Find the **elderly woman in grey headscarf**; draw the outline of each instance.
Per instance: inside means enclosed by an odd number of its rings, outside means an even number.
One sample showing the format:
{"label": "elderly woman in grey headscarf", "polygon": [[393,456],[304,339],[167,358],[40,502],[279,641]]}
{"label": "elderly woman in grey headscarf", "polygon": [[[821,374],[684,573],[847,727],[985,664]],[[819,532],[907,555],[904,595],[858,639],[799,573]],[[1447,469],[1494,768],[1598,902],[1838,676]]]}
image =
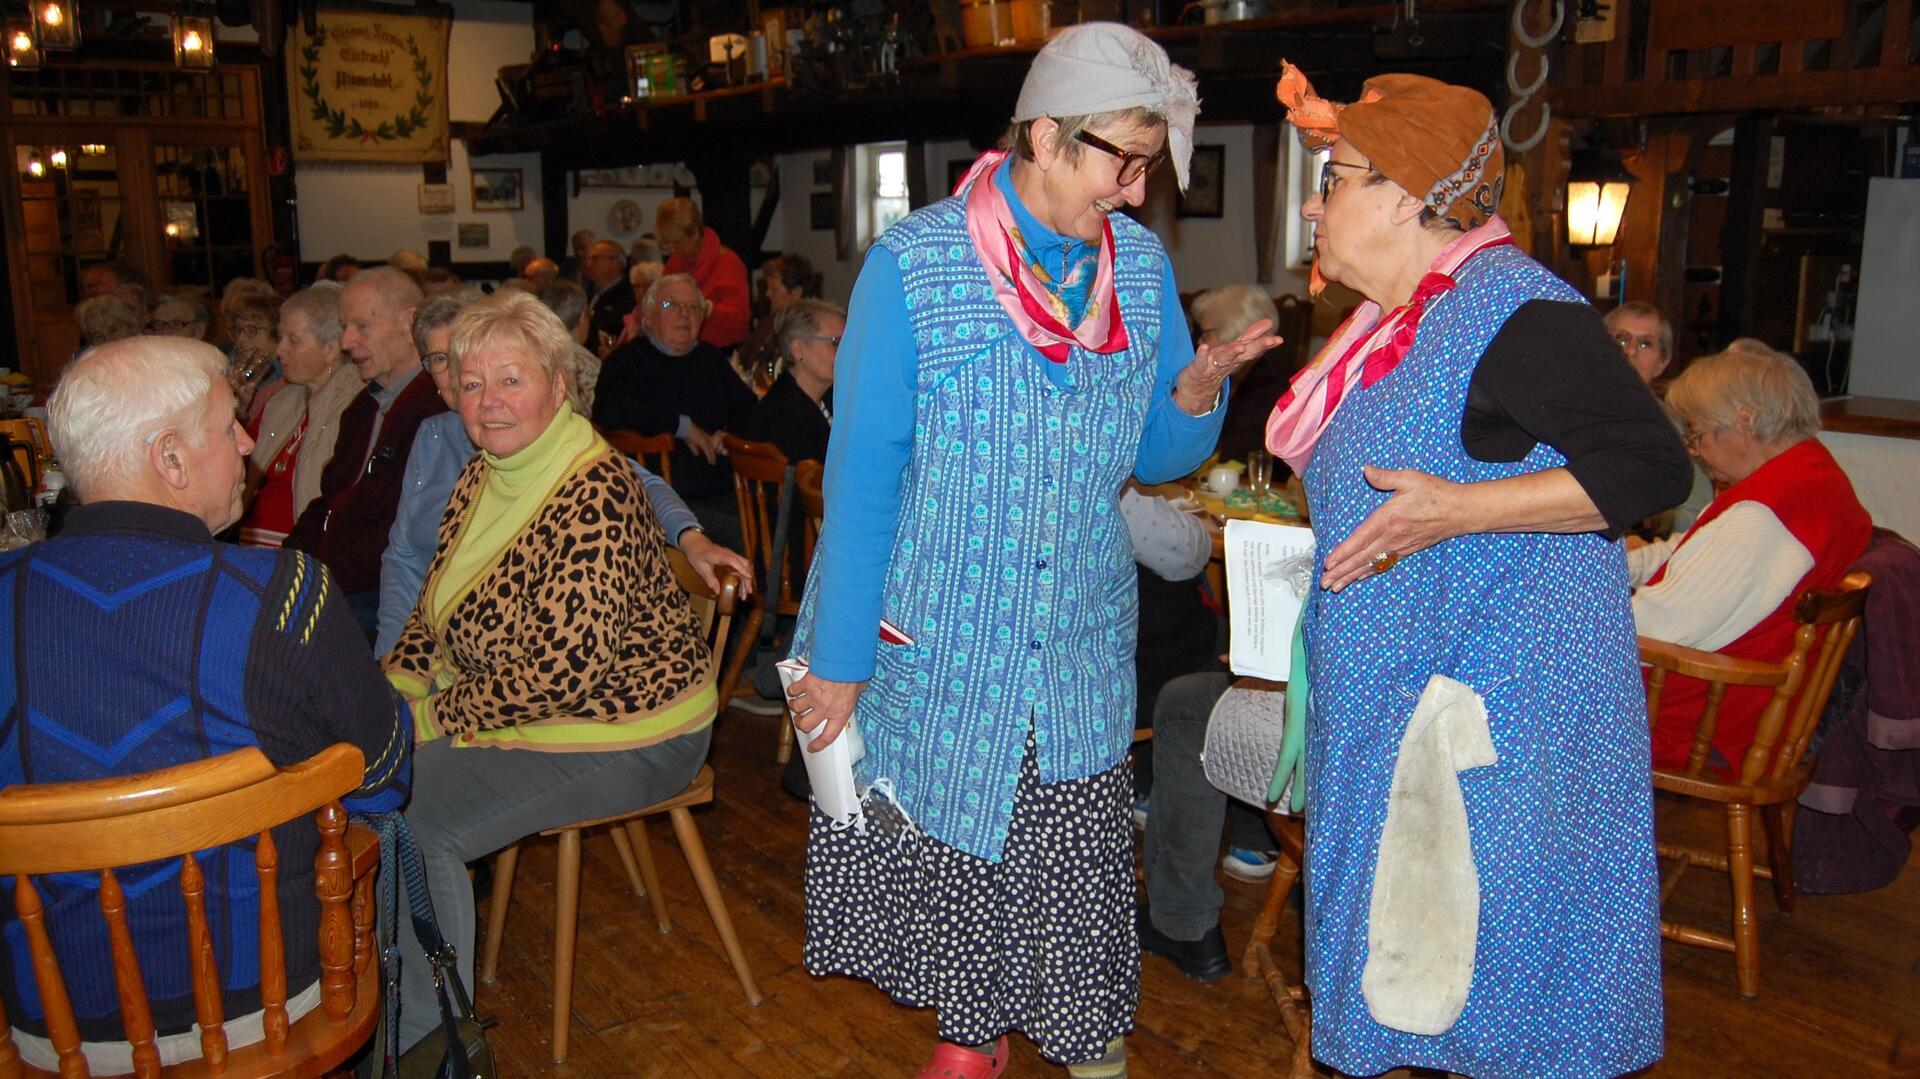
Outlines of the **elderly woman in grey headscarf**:
{"label": "elderly woman in grey headscarf", "polygon": [[1278,343],[1260,323],[1235,340],[1192,345],[1166,253],[1152,233],[1118,211],[1144,201],[1148,172],[1169,158],[1184,184],[1198,104],[1193,77],[1142,34],[1114,23],[1068,27],[1035,57],[1002,150],[981,157],[953,196],[915,212],[881,235],[854,288],[837,364],[835,428],[827,460],[825,521],[792,650],[811,670],[788,691],[797,722],[814,748],[829,746],[855,717],[866,747],[855,778],[865,792],[863,826],[839,828],[815,811],[808,852],[805,961],[810,972],[865,977],[899,1000],[937,1008],[939,1041],[922,1077],[997,1076],[1007,1067],[1009,1031],[1023,1032],[1045,1057],[1083,1075],[1122,1076],[1139,980],[1127,756],[1132,730],[1137,580],[1117,497],[1130,475],[1155,483],[1187,474],[1209,455],[1220,427],[1229,369]]}

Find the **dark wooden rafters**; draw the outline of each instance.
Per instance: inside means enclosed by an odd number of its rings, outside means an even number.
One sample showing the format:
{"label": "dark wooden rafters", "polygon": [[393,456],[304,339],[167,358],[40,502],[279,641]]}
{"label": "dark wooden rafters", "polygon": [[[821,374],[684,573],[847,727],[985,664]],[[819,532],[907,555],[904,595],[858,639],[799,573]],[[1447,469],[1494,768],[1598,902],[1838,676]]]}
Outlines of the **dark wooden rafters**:
{"label": "dark wooden rafters", "polygon": [[1696,0],[1638,0],[1626,3],[1612,41],[1561,47],[1548,97],[1557,113],[1572,117],[1652,116],[1906,103],[1920,96],[1920,59],[1915,52],[1915,0]]}
{"label": "dark wooden rafters", "polygon": [[[759,155],[845,144],[903,139],[966,138],[980,145],[1000,134],[1037,45],[957,51],[903,62],[897,84],[842,95],[796,94],[783,80],[610,108],[603,117],[493,126],[465,136],[472,153],[537,152],[561,156],[571,169],[682,159],[691,141],[708,137],[717,125]],[[1504,41],[1504,4],[1496,0],[1431,0],[1420,7],[1431,41],[1426,50],[1380,58],[1378,43],[1390,39],[1397,6],[1385,4],[1276,16],[1208,27],[1182,27],[1153,31],[1176,61],[1199,73],[1204,122],[1276,123],[1281,117],[1272,92],[1282,57],[1301,65],[1329,97],[1353,96],[1366,77],[1388,70],[1414,71],[1481,88],[1499,101]]]}

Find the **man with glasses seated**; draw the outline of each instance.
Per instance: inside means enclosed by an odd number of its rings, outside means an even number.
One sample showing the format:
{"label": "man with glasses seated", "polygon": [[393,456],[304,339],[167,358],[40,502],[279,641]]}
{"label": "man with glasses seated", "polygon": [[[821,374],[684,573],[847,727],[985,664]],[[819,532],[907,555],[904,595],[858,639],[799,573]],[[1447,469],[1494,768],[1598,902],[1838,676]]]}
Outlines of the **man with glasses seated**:
{"label": "man with glasses seated", "polygon": [[678,273],[661,276],[648,289],[639,309],[641,334],[606,357],[591,418],[604,430],[633,430],[643,435],[672,434],[678,441],[670,460],[671,483],[721,545],[738,550],[741,544],[729,464],[722,459],[720,434],[743,429],[758,401],[733,370],[725,352],[699,339],[710,308],[690,274]]}
{"label": "man with glasses seated", "polygon": [[1673,359],[1674,337],[1670,321],[1652,304],[1641,300],[1623,304],[1607,314],[1604,319],[1606,329],[1643,381],[1650,385],[1666,371]]}
{"label": "man with glasses seated", "polygon": [[[1634,300],[1619,306],[1604,317],[1605,328],[1641,379],[1659,396],[1664,397],[1666,383],[1654,384],[1670,367],[1674,351],[1674,336],[1670,322],[1654,304]],[[1657,536],[1685,533],[1714,496],[1713,486],[1705,472],[1696,461],[1693,471],[1694,479],[1687,500],[1677,507],[1651,518],[1635,531]]]}

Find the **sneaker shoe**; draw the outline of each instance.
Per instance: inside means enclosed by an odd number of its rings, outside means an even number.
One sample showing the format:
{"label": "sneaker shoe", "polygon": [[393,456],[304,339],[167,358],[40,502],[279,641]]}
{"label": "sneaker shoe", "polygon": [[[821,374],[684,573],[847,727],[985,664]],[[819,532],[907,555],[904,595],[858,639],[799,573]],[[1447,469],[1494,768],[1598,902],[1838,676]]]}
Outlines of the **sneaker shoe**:
{"label": "sneaker shoe", "polygon": [[783,714],[784,702],[777,700],[769,700],[754,693],[736,698],[729,703],[729,707],[751,714],[767,716],[777,716]]}
{"label": "sneaker shoe", "polygon": [[1156,929],[1152,924],[1147,903],[1143,899],[1136,906],[1136,926],[1140,945],[1143,952],[1162,956],[1170,961],[1186,976],[1200,982],[1215,981],[1230,972],[1232,965],[1226,950],[1222,933],[1217,923],[1196,941],[1183,941],[1174,939]]}
{"label": "sneaker shoe", "polygon": [[1221,868],[1230,878],[1247,883],[1263,883],[1271,878],[1275,868],[1276,856],[1272,853],[1256,851],[1242,848],[1229,848],[1221,863]]}
{"label": "sneaker shoe", "polygon": [[1134,800],[1131,811],[1132,821],[1134,828],[1144,832],[1147,827],[1149,808],[1149,798],[1141,797]]}

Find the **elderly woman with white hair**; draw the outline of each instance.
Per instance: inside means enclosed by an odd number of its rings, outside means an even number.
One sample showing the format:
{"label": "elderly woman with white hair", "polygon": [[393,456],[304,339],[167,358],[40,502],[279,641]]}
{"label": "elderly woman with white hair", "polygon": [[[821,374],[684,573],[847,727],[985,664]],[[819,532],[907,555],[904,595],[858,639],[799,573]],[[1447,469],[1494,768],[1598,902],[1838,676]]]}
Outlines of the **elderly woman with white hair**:
{"label": "elderly woman with white hair", "polygon": [[141,325],[134,308],[116,295],[104,294],[83,299],[73,310],[81,335],[80,350],[93,347],[141,334]]}
{"label": "elderly woman with white hair", "polygon": [[279,546],[304,508],[320,495],[320,479],[337,441],[342,414],[366,383],[339,347],[342,331],[337,288],[309,288],[294,294],[278,307],[280,337],[275,347],[285,387],[267,402],[261,415],[250,463],[260,478],[240,527],[240,541],[252,545]]}
{"label": "elderly woman with white hair", "polygon": [[[459,415],[478,452],[465,464],[440,525],[438,549],[416,606],[385,662],[389,680],[411,701],[418,744],[413,799],[406,813],[420,846],[441,927],[461,955],[461,975],[471,984],[474,931],[473,896],[463,865],[543,828],[656,802],[684,788],[703,763],[718,701],[706,644],[670,566],[664,537],[632,468],[568,402],[562,366],[576,345],[558,318],[531,296],[507,291],[474,302],[451,325],[448,350]],[[409,1045],[436,1028],[431,971],[411,940],[403,984],[402,1042]]]}
{"label": "elderly woman with white hair", "polygon": [[[1756,339],[1742,338],[1720,353],[1694,360],[1669,387],[1667,401],[1685,431],[1685,444],[1720,491],[1683,536],[1639,547],[1628,555],[1636,591],[1631,606],[1640,635],[1743,659],[1777,660],[1790,649],[1795,628],[1793,605],[1807,588],[1835,586],[1867,549],[1872,526],[1847,477],[1819,439],[1819,403],[1809,377],[1797,363]],[[1670,679],[1652,732],[1655,767],[1685,766],[1707,685],[1695,679]],[[1769,692],[1759,686],[1727,689],[1712,744],[1722,771],[1736,770],[1752,740]]]}
{"label": "elderly woman with white hair", "polygon": [[1064,29],[1034,58],[1002,149],[979,159],[953,196],[917,211],[882,234],[859,274],[837,359],[835,432],[826,460],[826,517],[791,654],[811,667],[788,693],[798,723],[816,749],[832,743],[856,719],[867,751],[857,770],[867,826],[841,829],[815,811],[808,850],[805,961],[812,973],[861,976],[903,1002],[937,1009],[939,1041],[922,1076],[999,1076],[1008,1065],[1007,1033],[1022,1031],[1045,1057],[1079,1074],[1121,1075],[1140,982],[1130,818],[1136,604],[1134,560],[1116,501],[1129,475],[1156,483],[1187,474],[1209,454],[1219,429],[1228,370],[1278,343],[1257,324],[1237,340],[1193,347],[1166,252],[1153,234],[1120,211],[1145,201],[1147,173],[1169,159],[1185,184],[1198,105],[1193,77],[1143,34],[1115,23],[1088,23]]}
{"label": "elderly woman with white hair", "polygon": [[[1232,372],[1233,391],[1216,451],[1221,460],[1244,460],[1250,452],[1264,448],[1265,425],[1274,404],[1286,389],[1292,370],[1284,364],[1285,349],[1275,349],[1249,360],[1242,369]],[[1188,307],[1198,341],[1230,341],[1258,321],[1278,325],[1279,312],[1272,296],[1256,285],[1241,283],[1220,286],[1198,294]]]}

